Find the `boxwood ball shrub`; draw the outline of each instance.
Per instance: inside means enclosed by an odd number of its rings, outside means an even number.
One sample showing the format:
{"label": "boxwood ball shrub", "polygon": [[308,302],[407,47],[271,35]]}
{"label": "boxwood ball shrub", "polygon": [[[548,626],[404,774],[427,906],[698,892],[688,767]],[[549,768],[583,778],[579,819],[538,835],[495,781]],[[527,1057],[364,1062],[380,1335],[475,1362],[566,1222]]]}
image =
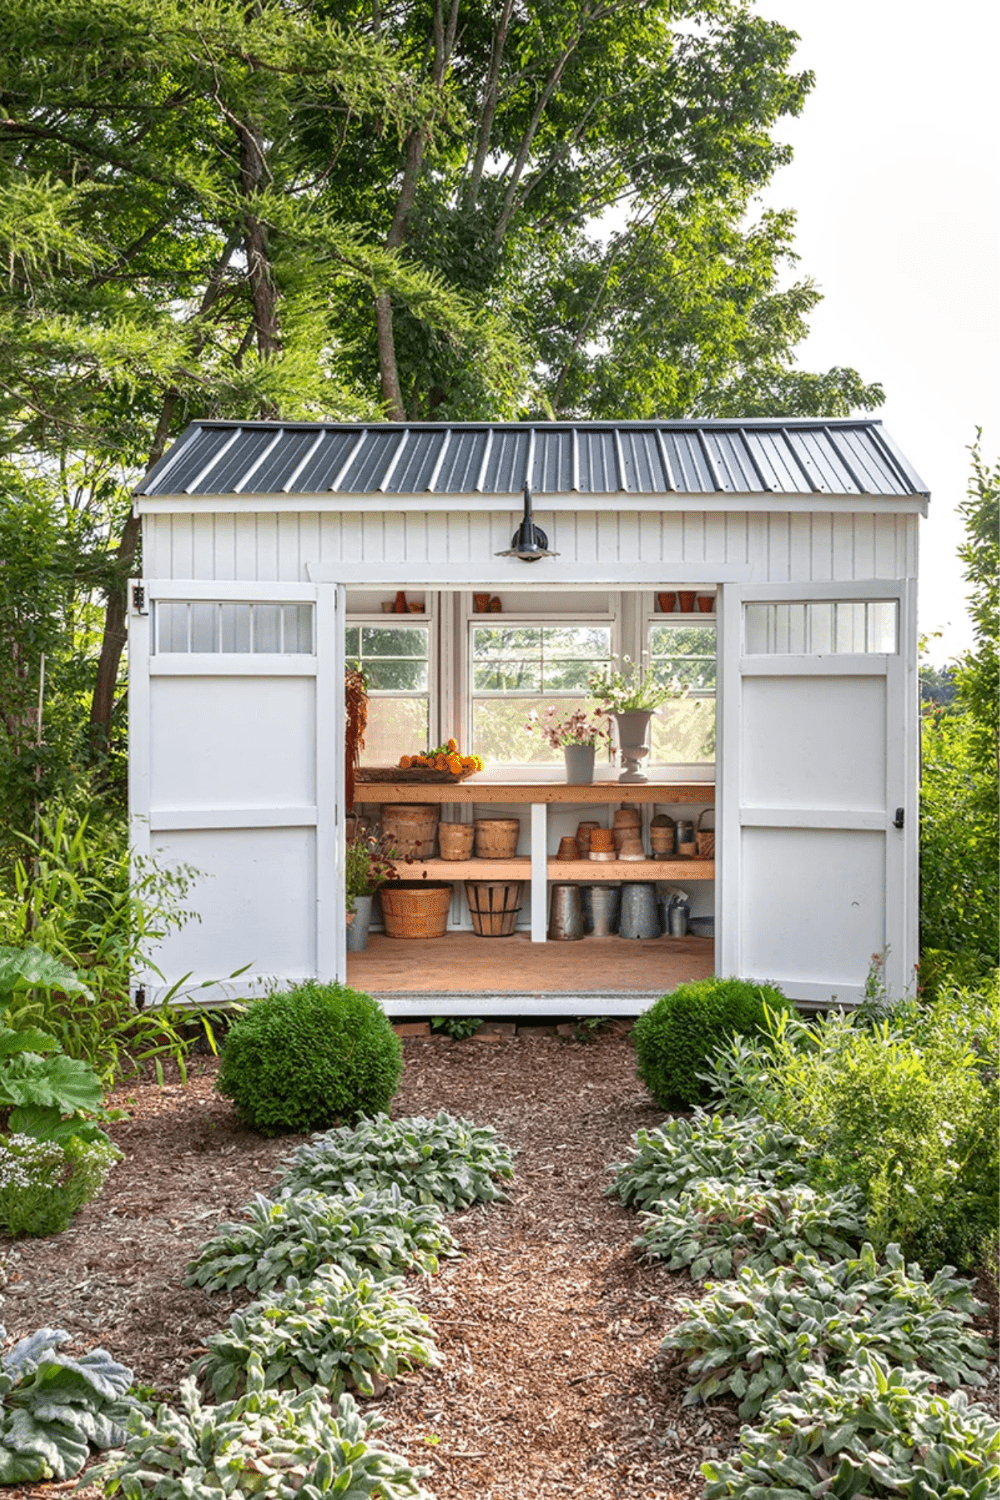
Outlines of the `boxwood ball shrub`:
{"label": "boxwood ball shrub", "polygon": [[706,1071],[714,1050],[737,1034],[753,1035],[765,1030],[766,1011],[790,1011],[794,1009],[781,991],[771,986],[735,979],[711,979],[685,984],[662,997],[637,1019],[632,1034],[638,1061],[638,1074],[660,1106],[692,1105],[709,1097],[709,1086],[699,1075]]}
{"label": "boxwood ball shrub", "polygon": [[260,1134],[309,1133],[386,1110],[399,1085],[402,1069],[402,1047],[383,1010],[371,997],[338,984],[308,982],[257,1001],[229,1028],[216,1087],[233,1101],[244,1121]]}

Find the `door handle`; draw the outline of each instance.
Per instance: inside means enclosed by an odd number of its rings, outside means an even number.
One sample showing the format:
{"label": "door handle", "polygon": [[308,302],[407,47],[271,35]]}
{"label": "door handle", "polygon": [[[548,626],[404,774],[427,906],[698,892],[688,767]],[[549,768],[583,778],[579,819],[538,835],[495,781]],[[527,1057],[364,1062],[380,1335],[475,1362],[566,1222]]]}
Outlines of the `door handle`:
{"label": "door handle", "polygon": [[904,826],[904,821],[905,815],[903,807],[898,807],[895,812],[894,823],[894,827],[901,830]]}

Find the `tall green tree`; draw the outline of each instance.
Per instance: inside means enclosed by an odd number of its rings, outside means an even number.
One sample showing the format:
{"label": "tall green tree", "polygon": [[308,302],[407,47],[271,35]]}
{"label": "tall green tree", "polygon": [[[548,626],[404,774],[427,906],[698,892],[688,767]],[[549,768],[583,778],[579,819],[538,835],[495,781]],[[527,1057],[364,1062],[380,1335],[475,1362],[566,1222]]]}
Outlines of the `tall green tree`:
{"label": "tall green tree", "polygon": [[966,500],[958,507],[965,520],[965,540],[958,552],[965,566],[975,645],[957,662],[955,699],[946,712],[929,714],[924,720],[921,831],[921,946],[955,956],[961,970],[995,967],[1000,946],[1000,674],[997,669],[1000,634],[1000,466],[983,462],[979,436],[971,448],[972,466]]}
{"label": "tall green tree", "polygon": [[459,418],[842,411],[879,402],[882,393],[848,369],[808,375],[793,360],[817,294],[809,281],[783,285],[793,255],[791,214],[752,215],[753,198],[790,153],[773,138],[777,124],[800,110],[812,77],[793,71],[794,33],[755,14],[747,0],[206,0],[0,0],[0,247],[6,272],[0,291],[0,455],[52,463],[65,453],[117,467],[119,494],[108,512],[107,612],[90,713],[93,749],[108,749],[125,628],[124,578],[135,565],[139,529],[127,503],[129,486],[191,417]]}

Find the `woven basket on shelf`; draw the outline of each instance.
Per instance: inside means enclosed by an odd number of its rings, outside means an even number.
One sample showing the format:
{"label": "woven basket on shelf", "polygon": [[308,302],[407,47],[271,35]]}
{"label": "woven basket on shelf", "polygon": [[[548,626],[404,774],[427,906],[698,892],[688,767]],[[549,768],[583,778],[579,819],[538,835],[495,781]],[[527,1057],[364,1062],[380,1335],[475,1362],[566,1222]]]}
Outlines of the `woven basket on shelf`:
{"label": "woven basket on shelf", "polygon": [[456,774],[427,767],[412,767],[405,769],[398,767],[370,767],[358,767],[355,780],[360,784],[384,783],[443,784],[459,783],[478,773],[472,769],[464,770]]}
{"label": "woven basket on shelf", "polygon": [[520,834],[520,820],[516,818],[475,819],[475,857],[498,859],[515,857]]}
{"label": "woven basket on shelf", "polygon": [[399,856],[422,860],[434,858],[440,809],[436,804],[385,804],[382,808],[382,827],[385,844]]}
{"label": "woven basket on shelf", "polygon": [[383,886],[380,896],[386,935],[393,938],[427,939],[445,936],[453,888],[451,883],[428,881],[410,882],[402,881]]}
{"label": "woven basket on shelf", "polygon": [[703,831],[701,826],[703,818],[710,812],[714,813],[714,808],[704,808],[700,814],[696,826],[696,847],[698,857],[709,859],[713,858],[715,853],[715,828]]}
{"label": "woven basket on shelf", "polygon": [[474,827],[473,823],[451,822],[441,822],[438,826],[438,838],[441,858],[450,861],[459,861],[471,859],[472,855],[474,836]]}

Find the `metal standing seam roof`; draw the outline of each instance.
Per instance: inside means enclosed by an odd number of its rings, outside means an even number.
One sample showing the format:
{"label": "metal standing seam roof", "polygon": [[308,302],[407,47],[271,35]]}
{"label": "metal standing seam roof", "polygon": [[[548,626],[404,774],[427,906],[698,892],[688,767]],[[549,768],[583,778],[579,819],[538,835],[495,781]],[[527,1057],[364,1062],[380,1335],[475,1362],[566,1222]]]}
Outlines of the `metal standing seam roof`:
{"label": "metal standing seam roof", "polygon": [[374,424],[202,421],[193,423],[137,486],[138,496],[392,495],[519,496],[527,483],[535,496],[559,494],[727,494],[927,496],[926,486],[874,419],[807,420],[743,419],[651,422],[503,423],[394,423]]}

